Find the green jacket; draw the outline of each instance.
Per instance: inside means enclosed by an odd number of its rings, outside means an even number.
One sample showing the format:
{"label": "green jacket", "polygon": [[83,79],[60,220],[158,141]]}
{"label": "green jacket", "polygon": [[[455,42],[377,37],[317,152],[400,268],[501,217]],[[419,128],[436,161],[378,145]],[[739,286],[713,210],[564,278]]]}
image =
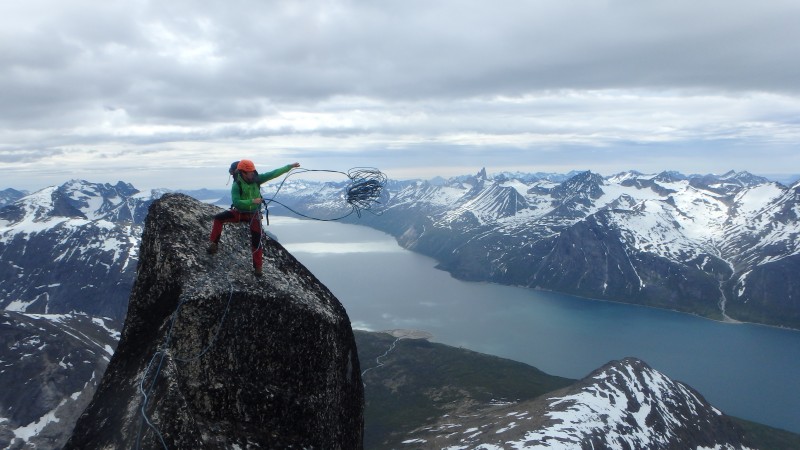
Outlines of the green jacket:
{"label": "green jacket", "polygon": [[244,212],[253,212],[259,210],[259,205],[252,202],[253,199],[261,197],[260,185],[268,181],[286,173],[292,169],[292,165],[290,164],[266,173],[258,174],[257,179],[254,183],[247,183],[239,174],[233,184],[231,190],[232,206],[238,210]]}

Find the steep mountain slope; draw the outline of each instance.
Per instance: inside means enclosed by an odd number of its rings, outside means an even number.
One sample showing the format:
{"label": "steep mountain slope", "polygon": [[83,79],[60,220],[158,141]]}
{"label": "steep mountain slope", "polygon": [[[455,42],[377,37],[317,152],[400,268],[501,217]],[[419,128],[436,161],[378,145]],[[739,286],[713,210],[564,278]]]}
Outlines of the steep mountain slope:
{"label": "steep mountain slope", "polygon": [[58,314],[76,311],[123,321],[137,262],[137,255],[143,220],[153,197],[149,194],[141,194],[130,185],[121,182],[116,185],[90,183],[78,180],[73,180],[60,186],[47,188],[22,198],[0,210],[0,308],[11,311],[46,314]]}
{"label": "steep mountain slope", "polygon": [[26,448],[55,449],[63,446],[78,416],[90,401],[117,343],[118,334],[114,329],[120,326],[109,319],[93,318],[79,314],[43,315],[0,311],[0,412],[0,448]]}
{"label": "steep mountain slope", "polygon": [[456,413],[490,403],[527,400],[572,384],[574,380],[549,375],[535,368],[522,363],[427,341],[423,333],[406,330],[395,330],[390,334],[355,331],[363,373],[366,400],[365,415],[365,448],[384,449],[394,448],[412,430],[429,423],[432,417]]}
{"label": "steep mountain slope", "polygon": [[139,268],[120,342],[91,404],[78,421],[65,449],[122,448],[307,448],[354,449],[363,447],[363,389],[354,338],[347,314],[339,301],[309,272],[275,241],[265,240],[264,278],[254,277],[246,228],[229,226],[216,255],[205,254],[212,216],[220,210],[181,194],[166,194],[150,206],[142,239]]}
{"label": "steep mountain slope", "polygon": [[[800,435],[736,419],[734,424],[690,388],[670,379],[635,358],[612,362],[579,381],[550,376],[525,364],[428,341],[424,333],[411,330],[392,330],[384,333],[356,331],[366,393],[365,442],[373,449],[438,449],[445,448],[476,449],[525,448],[521,435],[538,433],[541,441],[547,436],[547,446],[526,443],[533,448],[708,448],[729,449],[743,447],[776,450],[800,449]],[[705,446],[714,441],[720,446]]]}
{"label": "steep mountain slope", "polygon": [[12,188],[8,188],[0,191],[0,208],[7,205],[12,203],[26,195],[26,192],[20,191]]}
{"label": "steep mountain slope", "polygon": [[[726,310],[729,315],[755,321],[796,327],[800,319],[800,283],[797,276],[800,271],[800,181],[787,190],[773,190],[766,187],[758,187],[745,191],[736,197],[736,207],[743,213],[730,223],[726,231],[733,237],[724,249],[725,254],[730,255],[736,273],[725,284],[728,302]],[[771,200],[766,202],[760,200],[765,198]]]}
{"label": "steep mountain slope", "polygon": [[[436,182],[405,182],[386,186],[390,193],[380,216],[366,214],[358,221],[393,234],[403,246],[438,259],[442,268],[461,278],[548,289],[585,296],[674,309],[724,320],[742,320],[800,328],[800,279],[790,275],[798,269],[800,254],[800,183],[790,188],[744,172],[715,175],[683,175],[672,171],[648,175],[630,171],[605,178],[591,172],[581,172],[559,183],[533,176],[502,174],[491,179],[483,170],[478,175]],[[328,185],[327,189],[312,183],[287,186],[280,195],[295,208],[320,214],[336,214],[341,206],[341,192]]]}
{"label": "steep mountain slope", "polygon": [[687,386],[672,380],[637,359],[627,358],[623,360],[610,362],[574,385],[531,401],[475,409],[443,417],[434,425],[421,428],[407,436],[400,448],[453,448],[470,449],[485,448],[502,449],[573,448],[609,449],[626,448],[669,449],[752,449],[743,435],[743,430],[730,419],[705,401],[701,395]]}

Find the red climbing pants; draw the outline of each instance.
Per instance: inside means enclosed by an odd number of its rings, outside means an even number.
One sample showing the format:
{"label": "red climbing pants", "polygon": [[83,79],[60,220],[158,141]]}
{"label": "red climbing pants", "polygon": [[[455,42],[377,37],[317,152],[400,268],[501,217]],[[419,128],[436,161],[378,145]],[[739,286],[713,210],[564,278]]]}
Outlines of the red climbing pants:
{"label": "red climbing pants", "polygon": [[240,212],[235,209],[230,209],[214,216],[210,240],[218,244],[221,236],[224,223],[232,223],[249,222],[249,226],[251,234],[251,248],[253,256],[253,266],[257,269],[261,268],[263,263],[263,250],[261,246],[261,222],[259,212]]}

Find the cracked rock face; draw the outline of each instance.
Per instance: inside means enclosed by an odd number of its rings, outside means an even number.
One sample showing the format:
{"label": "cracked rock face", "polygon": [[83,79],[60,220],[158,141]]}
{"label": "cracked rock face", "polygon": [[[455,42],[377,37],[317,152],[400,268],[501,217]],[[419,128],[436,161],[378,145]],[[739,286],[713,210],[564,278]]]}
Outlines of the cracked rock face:
{"label": "cracked rock face", "polygon": [[66,448],[159,448],[180,449],[215,448],[362,448],[364,396],[355,342],[347,313],[331,292],[277,242],[265,239],[264,277],[254,277],[246,225],[226,224],[217,255],[206,254],[212,216],[221,210],[180,194],[169,194],[154,203],[149,210],[139,256],[139,266],[120,342],[93,401],[79,420]]}

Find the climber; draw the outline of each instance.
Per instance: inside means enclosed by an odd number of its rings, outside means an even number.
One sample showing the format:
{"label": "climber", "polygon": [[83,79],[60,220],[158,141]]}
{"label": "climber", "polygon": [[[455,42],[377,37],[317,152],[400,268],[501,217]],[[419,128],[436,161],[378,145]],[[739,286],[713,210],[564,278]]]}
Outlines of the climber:
{"label": "climber", "polygon": [[263,174],[257,174],[254,163],[250,160],[240,160],[236,166],[236,170],[232,173],[234,180],[231,190],[232,205],[230,209],[214,216],[213,224],[210,238],[211,242],[207,250],[209,254],[214,254],[218,251],[219,241],[222,233],[223,223],[249,222],[251,234],[251,249],[253,253],[253,265],[256,276],[262,276],[263,249],[261,247],[261,213],[260,208],[263,201],[260,190],[260,185],[290,171],[301,166],[296,162]]}

